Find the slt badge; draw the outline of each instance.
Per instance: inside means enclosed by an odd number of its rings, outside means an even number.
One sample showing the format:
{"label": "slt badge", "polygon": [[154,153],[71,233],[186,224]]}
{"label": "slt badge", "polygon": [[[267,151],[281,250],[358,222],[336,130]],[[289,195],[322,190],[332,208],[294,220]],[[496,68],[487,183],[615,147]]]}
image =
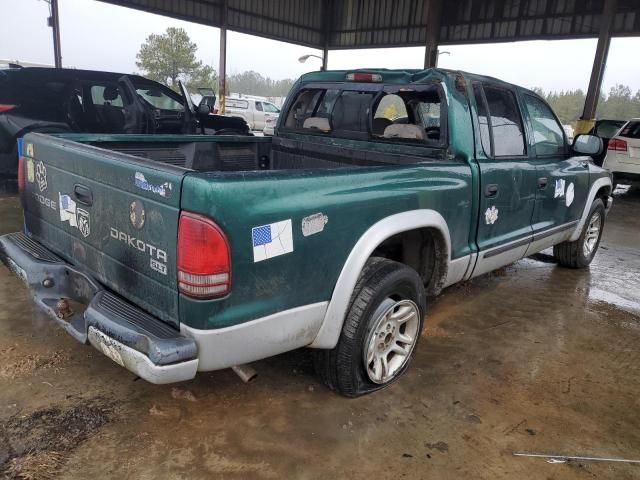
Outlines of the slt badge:
{"label": "slt badge", "polygon": [[485,212],[485,220],[487,225],[493,225],[498,219],[499,210],[498,210],[495,206],[495,205],[490,208],[488,208]]}

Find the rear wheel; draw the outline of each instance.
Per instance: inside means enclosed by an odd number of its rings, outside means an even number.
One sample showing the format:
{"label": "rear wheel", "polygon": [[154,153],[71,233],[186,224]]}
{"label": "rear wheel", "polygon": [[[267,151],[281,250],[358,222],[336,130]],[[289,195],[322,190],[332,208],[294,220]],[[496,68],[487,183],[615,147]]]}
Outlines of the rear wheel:
{"label": "rear wheel", "polygon": [[576,241],[570,242],[564,242],[554,246],[554,256],[560,265],[570,268],[583,268],[588,266],[593,259],[599,246],[604,225],[605,219],[605,210],[604,205],[601,199],[595,199],[589,212],[587,219],[580,236]]}
{"label": "rear wheel", "polygon": [[386,387],[399,378],[406,370],[421,334],[425,309],[426,297],[423,283],[417,272],[404,264],[381,258],[372,258],[367,261],[354,290],[349,308],[338,343],[334,349],[316,352],[315,363],[317,373],[328,387],[346,396],[354,397]]}

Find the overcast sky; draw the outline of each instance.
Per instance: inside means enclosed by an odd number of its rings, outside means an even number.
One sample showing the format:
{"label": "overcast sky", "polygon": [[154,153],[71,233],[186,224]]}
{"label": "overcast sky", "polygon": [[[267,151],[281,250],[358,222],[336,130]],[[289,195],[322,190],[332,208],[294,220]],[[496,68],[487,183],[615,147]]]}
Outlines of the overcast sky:
{"label": "overcast sky", "polygon": [[[219,29],[213,28],[110,5],[94,0],[59,0],[63,66],[130,73],[136,71],[136,54],[149,33],[163,33],[169,26],[183,27],[198,46],[198,58],[217,69],[219,51]],[[596,44],[594,40],[541,41],[469,46],[442,46],[448,53],[440,56],[439,66],[490,75],[527,87],[539,86],[546,90],[587,89]],[[0,59],[52,64],[51,28],[47,28],[48,4],[41,0],[0,0]],[[227,71],[233,73],[251,69],[276,79],[298,76],[307,71],[319,68],[319,60],[311,58],[303,65],[296,60],[305,53],[321,53],[312,49],[232,32],[228,32]],[[343,69],[364,67],[421,68],[424,60],[424,48],[413,48],[331,51],[329,55],[329,68]],[[634,91],[640,89],[640,38],[622,38],[612,40],[605,80],[605,92],[616,83],[628,84]]]}

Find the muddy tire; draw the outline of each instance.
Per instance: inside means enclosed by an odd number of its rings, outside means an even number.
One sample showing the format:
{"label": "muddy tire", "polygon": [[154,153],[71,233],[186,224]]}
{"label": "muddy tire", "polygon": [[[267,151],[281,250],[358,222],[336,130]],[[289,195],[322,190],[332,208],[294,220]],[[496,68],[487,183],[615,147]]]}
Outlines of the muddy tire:
{"label": "muddy tire", "polygon": [[316,351],[314,361],[316,371],[320,378],[330,389],[349,397],[355,397],[381,389],[393,383],[406,371],[421,333],[426,306],[426,295],[422,280],[416,271],[403,264],[382,258],[373,257],[367,261],[353,291],[349,307],[337,345],[333,349]]}
{"label": "muddy tire", "polygon": [[605,210],[604,205],[601,199],[595,199],[592,205],[580,236],[576,241],[570,242],[564,242],[554,246],[553,251],[555,258],[560,265],[569,268],[584,268],[589,266],[595,255],[599,246],[603,230],[605,219]]}

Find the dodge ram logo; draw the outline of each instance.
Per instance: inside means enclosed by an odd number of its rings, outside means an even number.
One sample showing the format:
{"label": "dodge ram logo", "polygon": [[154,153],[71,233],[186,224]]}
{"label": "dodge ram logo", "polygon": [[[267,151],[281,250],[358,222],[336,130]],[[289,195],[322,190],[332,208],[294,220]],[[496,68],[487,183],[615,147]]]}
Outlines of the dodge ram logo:
{"label": "dodge ram logo", "polygon": [[90,214],[86,210],[78,208],[76,211],[77,226],[83,237],[88,237],[90,234]]}
{"label": "dodge ram logo", "polygon": [[46,168],[43,162],[39,161],[36,166],[35,171],[35,179],[37,183],[38,187],[41,192],[47,189],[47,181]]}

